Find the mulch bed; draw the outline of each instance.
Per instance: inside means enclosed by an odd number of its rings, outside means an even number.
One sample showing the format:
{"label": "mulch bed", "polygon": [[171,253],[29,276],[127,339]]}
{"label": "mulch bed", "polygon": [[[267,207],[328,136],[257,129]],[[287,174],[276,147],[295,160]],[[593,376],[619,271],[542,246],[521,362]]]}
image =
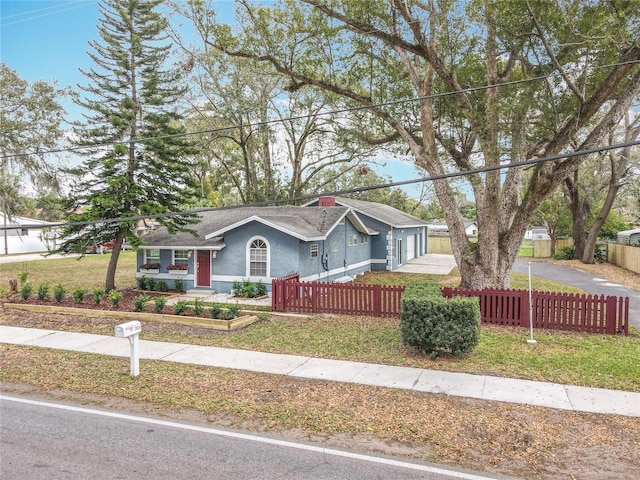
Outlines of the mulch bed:
{"label": "mulch bed", "polygon": [[[120,291],[122,298],[118,306],[114,306],[107,294],[98,305],[94,300],[90,291],[88,292],[81,303],[77,303],[70,292],[59,302],[54,299],[52,295],[47,300],[39,300],[35,294],[25,301],[19,294],[9,295],[3,300],[8,303],[57,306],[74,308],[93,309],[115,311],[135,311],[134,299],[141,295],[146,295],[151,303],[146,306],[144,311],[153,312],[153,299],[160,296],[168,298],[172,296],[178,295],[178,292],[169,292],[147,291],[136,289],[125,289]],[[165,313],[172,313],[170,307],[165,307]]]}

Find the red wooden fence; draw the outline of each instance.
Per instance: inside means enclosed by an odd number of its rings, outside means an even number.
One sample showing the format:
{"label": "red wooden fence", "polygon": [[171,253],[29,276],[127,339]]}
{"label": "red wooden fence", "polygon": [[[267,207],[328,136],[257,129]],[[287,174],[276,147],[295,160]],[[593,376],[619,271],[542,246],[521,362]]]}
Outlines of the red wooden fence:
{"label": "red wooden fence", "polygon": [[[613,296],[558,293],[531,291],[533,327],[538,328],[579,331],[589,333],[628,334],[629,298]],[[481,318],[483,323],[518,326],[529,328],[529,292],[524,290],[488,289],[482,290],[446,287],[442,289],[443,296],[450,298],[454,296],[474,296],[480,299]]]}
{"label": "red wooden fence", "polygon": [[292,311],[304,313],[328,313],[370,315],[377,316],[400,316],[401,299],[405,286],[392,286],[349,284],[314,282],[301,282],[296,274],[272,280],[272,311]]}

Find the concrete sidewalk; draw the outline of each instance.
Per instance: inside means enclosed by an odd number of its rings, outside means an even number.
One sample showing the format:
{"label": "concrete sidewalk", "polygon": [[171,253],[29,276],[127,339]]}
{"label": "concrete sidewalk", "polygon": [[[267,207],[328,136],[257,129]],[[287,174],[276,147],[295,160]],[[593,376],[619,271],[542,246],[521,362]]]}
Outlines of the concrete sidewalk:
{"label": "concrete sidewalk", "polygon": [[[584,412],[640,417],[640,393],[582,387],[507,378],[354,362],[258,352],[253,351],[140,340],[140,358],[251,371],[295,377],[352,383],[515,403]],[[130,356],[130,345],[127,339],[91,334],[4,326],[0,326],[0,343],[13,344],[125,357]],[[144,365],[140,373],[144,376]]]}

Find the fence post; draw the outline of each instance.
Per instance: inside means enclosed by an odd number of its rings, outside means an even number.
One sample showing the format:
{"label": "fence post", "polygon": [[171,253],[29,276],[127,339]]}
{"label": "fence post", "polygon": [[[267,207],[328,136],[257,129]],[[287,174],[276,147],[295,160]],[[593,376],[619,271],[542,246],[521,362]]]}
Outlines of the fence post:
{"label": "fence post", "polygon": [[379,285],[373,285],[373,316],[380,316],[382,309],[382,287]]}
{"label": "fence post", "polygon": [[617,301],[617,297],[613,296],[606,296],[606,308],[605,333],[615,335],[617,330],[617,323],[618,323],[616,307]]}
{"label": "fence post", "polygon": [[275,311],[279,311],[279,305],[278,298],[280,294],[279,283],[277,279],[272,279],[272,310]]}
{"label": "fence post", "polygon": [[[523,327],[530,328],[529,322],[535,323],[537,316],[537,311],[533,308],[536,304],[537,292],[533,290],[531,301],[530,300],[529,292],[522,290],[520,294],[520,304],[521,308],[518,317],[518,326]],[[529,319],[529,315],[531,315],[532,319]],[[528,320],[525,324],[525,319]]]}

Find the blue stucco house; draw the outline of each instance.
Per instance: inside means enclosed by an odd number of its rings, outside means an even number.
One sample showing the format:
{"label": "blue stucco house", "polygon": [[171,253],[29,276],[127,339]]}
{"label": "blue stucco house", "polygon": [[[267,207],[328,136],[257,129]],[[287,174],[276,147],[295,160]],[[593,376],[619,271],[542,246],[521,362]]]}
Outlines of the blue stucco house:
{"label": "blue stucco house", "polygon": [[147,276],[166,281],[170,285],[179,277],[187,289],[210,289],[222,293],[230,292],[234,281],[239,280],[261,281],[270,289],[271,280],[296,272],[303,281],[342,281],[368,270],[394,270],[409,260],[426,252],[426,222],[386,205],[337,197],[322,197],[303,206],[243,207],[200,212],[201,222],[190,227],[196,234],[181,232],[172,234],[162,227],[144,236],[144,243],[138,251],[138,277]]}

